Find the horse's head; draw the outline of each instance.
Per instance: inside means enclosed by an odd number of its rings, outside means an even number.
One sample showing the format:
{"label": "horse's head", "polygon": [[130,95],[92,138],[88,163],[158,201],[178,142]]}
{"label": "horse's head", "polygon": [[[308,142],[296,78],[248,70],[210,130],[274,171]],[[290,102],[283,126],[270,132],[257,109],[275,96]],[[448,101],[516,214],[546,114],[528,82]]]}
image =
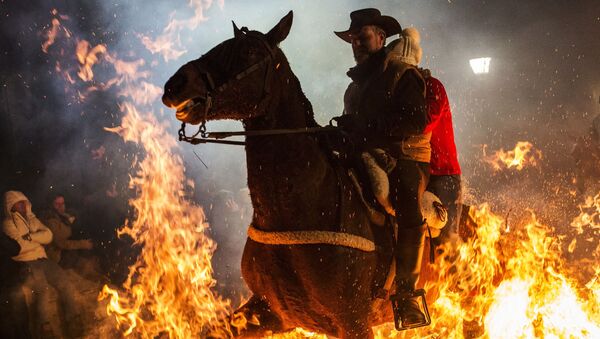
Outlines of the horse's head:
{"label": "horse's head", "polygon": [[166,82],[162,99],[165,105],[176,110],[177,119],[188,123],[197,124],[204,121],[226,119],[244,120],[264,114],[265,106],[270,99],[270,90],[279,67],[277,59],[281,51],[276,46],[287,37],[291,27],[293,15],[291,11],[266,34],[256,31],[250,31],[244,27],[240,30],[233,22],[234,37],[223,42],[198,59],[184,65]]}

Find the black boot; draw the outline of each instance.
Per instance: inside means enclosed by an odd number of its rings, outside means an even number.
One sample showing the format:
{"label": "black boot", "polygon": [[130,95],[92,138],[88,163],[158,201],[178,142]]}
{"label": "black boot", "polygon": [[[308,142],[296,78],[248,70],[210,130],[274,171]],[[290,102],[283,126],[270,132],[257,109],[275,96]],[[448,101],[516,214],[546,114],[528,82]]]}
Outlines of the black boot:
{"label": "black boot", "polygon": [[402,330],[429,325],[430,321],[428,313],[423,290],[415,291],[416,283],[420,273],[425,237],[425,226],[404,229],[399,227],[398,234],[398,239],[395,251],[396,255],[396,274],[397,294],[391,297],[393,307],[396,326],[397,330]]}

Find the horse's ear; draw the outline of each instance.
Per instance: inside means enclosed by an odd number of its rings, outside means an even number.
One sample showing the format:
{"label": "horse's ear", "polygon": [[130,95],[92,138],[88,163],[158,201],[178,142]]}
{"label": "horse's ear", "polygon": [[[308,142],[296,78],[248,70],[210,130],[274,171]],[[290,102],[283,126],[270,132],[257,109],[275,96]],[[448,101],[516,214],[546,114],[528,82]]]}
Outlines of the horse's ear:
{"label": "horse's ear", "polygon": [[290,31],[293,19],[293,11],[291,11],[280,20],[278,24],[277,24],[266,34],[267,40],[273,47],[277,45],[286,38]]}
{"label": "horse's ear", "polygon": [[241,31],[237,26],[234,21],[232,21],[234,33],[234,37],[236,37],[236,38],[243,34]]}

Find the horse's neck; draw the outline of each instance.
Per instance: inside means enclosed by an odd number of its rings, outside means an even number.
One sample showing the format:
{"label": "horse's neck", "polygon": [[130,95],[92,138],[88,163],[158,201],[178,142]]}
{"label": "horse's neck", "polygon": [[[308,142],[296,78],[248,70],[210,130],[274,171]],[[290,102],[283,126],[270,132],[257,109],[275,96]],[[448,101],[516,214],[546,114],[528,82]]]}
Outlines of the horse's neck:
{"label": "horse's neck", "polygon": [[[334,181],[325,186],[325,181],[330,179],[331,171],[324,155],[313,135],[298,134],[289,135],[257,136],[246,138],[246,143],[248,174],[248,186],[250,190],[255,213],[253,223],[258,227],[265,229],[305,229],[321,222],[323,211],[319,210],[323,205],[330,205],[326,202],[319,202],[319,191],[330,193],[327,186],[335,185]],[[272,110],[271,119],[257,119],[246,122],[246,129],[254,130],[267,128],[272,129],[303,128],[312,123],[312,108],[302,92],[297,80],[293,77],[292,81],[284,81],[282,92]],[[328,196],[333,198],[335,194]]]}

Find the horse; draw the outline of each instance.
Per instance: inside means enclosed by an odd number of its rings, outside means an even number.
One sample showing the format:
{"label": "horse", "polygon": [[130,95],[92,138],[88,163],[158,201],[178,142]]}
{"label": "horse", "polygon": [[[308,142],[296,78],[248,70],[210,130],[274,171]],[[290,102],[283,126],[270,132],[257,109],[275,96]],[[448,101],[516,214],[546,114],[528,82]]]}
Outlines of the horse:
{"label": "horse", "polygon": [[251,228],[262,235],[320,231],[326,234],[341,234],[378,243],[376,250],[328,243],[275,244],[249,237],[245,245],[242,260],[242,275],[253,295],[235,314],[254,320],[236,330],[235,337],[259,337],[273,333],[284,333],[297,327],[341,338],[373,338],[372,326],[394,321],[390,302],[377,297],[374,290],[383,285],[391,262],[391,251],[381,251],[381,242],[375,242],[379,226],[372,224],[368,209],[358,196],[348,173],[340,170],[325,147],[322,135],[307,133],[274,133],[262,135],[264,131],[284,131],[317,128],[312,105],[305,95],[283,52],[278,45],[289,35],[294,14],[290,11],[266,34],[233,24],[234,37],[224,41],[199,58],[184,65],[165,83],[162,101],[168,108],[176,108],[176,118],[185,123],[204,125],[206,121],[226,119],[241,120],[246,133],[245,148],[247,156],[248,186],[254,211]]}

